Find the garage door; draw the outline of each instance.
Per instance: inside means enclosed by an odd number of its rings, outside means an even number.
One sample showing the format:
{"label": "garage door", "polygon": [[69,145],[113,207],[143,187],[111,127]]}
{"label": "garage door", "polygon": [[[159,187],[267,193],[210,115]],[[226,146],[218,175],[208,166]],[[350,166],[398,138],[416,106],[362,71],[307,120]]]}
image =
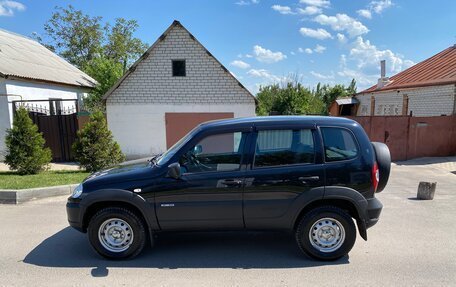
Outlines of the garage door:
{"label": "garage door", "polygon": [[165,113],[166,130],[166,134],[167,148],[169,148],[191,130],[199,124],[207,121],[220,119],[233,118],[235,113]]}

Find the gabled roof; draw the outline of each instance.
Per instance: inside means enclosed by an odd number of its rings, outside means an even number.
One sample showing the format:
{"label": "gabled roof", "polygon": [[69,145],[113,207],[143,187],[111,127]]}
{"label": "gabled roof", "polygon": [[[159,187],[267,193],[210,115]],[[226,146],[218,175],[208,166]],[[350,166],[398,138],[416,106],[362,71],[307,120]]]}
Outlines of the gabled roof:
{"label": "gabled roof", "polygon": [[242,89],[244,89],[247,93],[249,95],[257,102],[256,98],[250,93],[250,91],[243,86],[236,77],[233,76],[226,67],[217,60],[191,33],[178,21],[174,20],[173,22],[165,31],[148,49],[127,71],[111,88],[111,89],[107,91],[103,97],[103,100],[106,100],[122,83],[129,75],[133,73],[138,65],[151,54],[151,51],[156,47],[158,43],[165,39],[169,32],[175,27],[180,27],[188,33],[190,37],[202,47],[210,57],[211,57],[220,65],[222,69],[226,71],[228,75],[234,79]]}
{"label": "gabled roof", "polygon": [[395,75],[390,78],[390,83],[379,89],[377,89],[377,84],[357,94],[389,90],[419,87],[450,84],[456,84],[456,44],[427,59]]}
{"label": "gabled roof", "polygon": [[69,63],[42,45],[35,41],[26,37],[7,31],[0,29],[0,77],[12,77],[33,80],[91,88],[95,86],[97,82],[92,78]]}

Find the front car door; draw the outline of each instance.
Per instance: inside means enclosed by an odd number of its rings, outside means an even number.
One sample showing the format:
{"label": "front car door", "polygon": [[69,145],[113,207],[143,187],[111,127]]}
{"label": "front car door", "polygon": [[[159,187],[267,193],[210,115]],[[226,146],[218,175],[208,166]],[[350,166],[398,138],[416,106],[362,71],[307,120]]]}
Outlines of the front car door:
{"label": "front car door", "polygon": [[198,135],[177,153],[174,160],[179,162],[181,166],[181,179],[176,179],[164,177],[156,185],[155,200],[157,216],[161,229],[165,230],[208,229],[238,229],[244,227],[242,209],[242,197],[245,169],[243,162],[245,158],[244,153],[249,130],[238,130],[224,131],[202,135]]}
{"label": "front car door", "polygon": [[245,176],[244,201],[244,218],[246,228],[254,229],[287,228],[295,215],[297,206],[303,206],[307,199],[324,196],[324,167],[322,162],[321,143],[318,132],[313,124],[284,127],[258,127],[252,140],[250,165]]}

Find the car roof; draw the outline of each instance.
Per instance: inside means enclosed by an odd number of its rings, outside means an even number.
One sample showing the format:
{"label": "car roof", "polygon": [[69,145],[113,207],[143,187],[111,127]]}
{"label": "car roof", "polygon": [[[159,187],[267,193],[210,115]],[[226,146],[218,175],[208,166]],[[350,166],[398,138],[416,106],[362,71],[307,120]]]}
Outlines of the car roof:
{"label": "car roof", "polygon": [[280,125],[281,124],[285,125],[290,124],[297,124],[301,123],[303,124],[326,125],[352,125],[357,123],[350,119],[340,117],[324,116],[258,116],[256,117],[248,117],[214,120],[202,123],[200,127],[205,129],[208,128],[235,127],[240,127],[255,126],[259,127],[264,126],[268,126],[272,124]]}

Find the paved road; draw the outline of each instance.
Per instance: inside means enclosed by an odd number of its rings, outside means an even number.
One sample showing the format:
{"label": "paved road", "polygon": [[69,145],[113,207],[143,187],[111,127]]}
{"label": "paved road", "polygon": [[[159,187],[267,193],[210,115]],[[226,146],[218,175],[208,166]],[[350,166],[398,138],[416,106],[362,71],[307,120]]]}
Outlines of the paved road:
{"label": "paved road", "polygon": [[[330,263],[317,262],[301,256],[291,236],[278,233],[223,233],[181,234],[160,236],[154,249],[147,249],[143,255],[131,261],[122,262],[106,261],[94,254],[85,236],[67,227],[63,197],[37,201],[17,206],[0,205],[0,286],[51,286],[138,285],[161,286],[303,286],[314,284],[321,286],[375,285],[380,286],[443,286],[456,285],[456,176],[434,164],[417,166],[405,162],[394,166],[391,181],[386,190],[378,195],[385,206],[380,222],[368,233],[370,241],[366,242],[359,238],[349,257]],[[438,181],[438,190],[434,201],[419,201],[414,199],[419,180]]]}

